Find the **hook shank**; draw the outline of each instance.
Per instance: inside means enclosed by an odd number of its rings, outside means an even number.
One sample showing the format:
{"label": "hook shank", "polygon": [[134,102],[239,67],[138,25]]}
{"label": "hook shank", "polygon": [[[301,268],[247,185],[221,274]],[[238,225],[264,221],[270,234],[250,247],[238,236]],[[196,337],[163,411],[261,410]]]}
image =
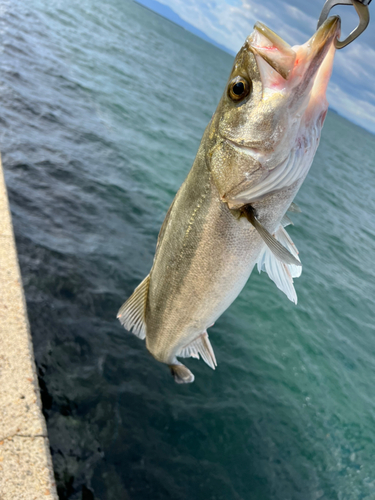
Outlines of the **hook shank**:
{"label": "hook shank", "polygon": [[367,27],[369,23],[370,18],[369,13],[368,6],[372,0],[327,0],[323,7],[321,14],[319,19],[317,28],[319,28],[328,17],[330,11],[334,6],[339,5],[345,5],[354,6],[359,17],[359,22],[358,26],[354,29],[346,39],[342,41],[336,39],[335,45],[337,49],[341,49],[350,43],[358,37]]}

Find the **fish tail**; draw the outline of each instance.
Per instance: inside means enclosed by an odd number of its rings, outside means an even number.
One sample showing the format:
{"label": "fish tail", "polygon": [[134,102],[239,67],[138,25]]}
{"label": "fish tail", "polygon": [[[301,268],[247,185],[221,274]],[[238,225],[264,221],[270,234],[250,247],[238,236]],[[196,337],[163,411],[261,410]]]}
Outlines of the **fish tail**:
{"label": "fish tail", "polygon": [[185,383],[191,383],[193,382],[195,378],[193,374],[187,367],[182,364],[173,364],[169,366],[172,374],[176,383],[182,384]]}

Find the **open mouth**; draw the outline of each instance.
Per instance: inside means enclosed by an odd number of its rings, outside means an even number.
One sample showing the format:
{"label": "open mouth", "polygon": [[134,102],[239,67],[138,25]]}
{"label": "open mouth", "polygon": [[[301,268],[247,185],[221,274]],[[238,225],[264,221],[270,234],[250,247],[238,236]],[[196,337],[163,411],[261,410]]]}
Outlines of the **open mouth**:
{"label": "open mouth", "polygon": [[315,53],[323,50],[325,46],[330,44],[334,38],[338,38],[340,36],[341,28],[341,20],[339,16],[332,16],[323,23],[322,25],[308,42],[312,48]]}

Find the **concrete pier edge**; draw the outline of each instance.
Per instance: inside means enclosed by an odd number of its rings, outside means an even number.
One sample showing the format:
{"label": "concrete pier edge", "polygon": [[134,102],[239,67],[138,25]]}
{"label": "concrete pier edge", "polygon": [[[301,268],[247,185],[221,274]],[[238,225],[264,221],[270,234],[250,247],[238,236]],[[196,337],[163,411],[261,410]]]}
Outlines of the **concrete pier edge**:
{"label": "concrete pier edge", "polygon": [[0,157],[0,500],[57,500],[57,495],[45,421],[43,416],[35,363],[22,282],[19,266],[7,193],[2,166]]}

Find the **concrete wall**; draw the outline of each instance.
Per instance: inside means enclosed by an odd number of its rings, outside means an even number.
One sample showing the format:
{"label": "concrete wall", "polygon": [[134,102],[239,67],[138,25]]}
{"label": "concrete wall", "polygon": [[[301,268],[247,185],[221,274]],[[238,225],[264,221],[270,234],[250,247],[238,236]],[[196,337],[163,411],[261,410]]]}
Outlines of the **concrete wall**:
{"label": "concrete wall", "polygon": [[28,500],[57,499],[56,490],[45,421],[41,411],[41,404],[33,352],[22,283],[13,232],[12,224],[2,166],[0,160],[0,500]]}

